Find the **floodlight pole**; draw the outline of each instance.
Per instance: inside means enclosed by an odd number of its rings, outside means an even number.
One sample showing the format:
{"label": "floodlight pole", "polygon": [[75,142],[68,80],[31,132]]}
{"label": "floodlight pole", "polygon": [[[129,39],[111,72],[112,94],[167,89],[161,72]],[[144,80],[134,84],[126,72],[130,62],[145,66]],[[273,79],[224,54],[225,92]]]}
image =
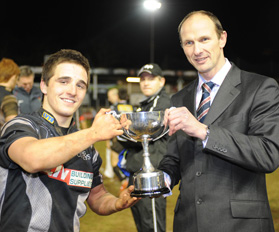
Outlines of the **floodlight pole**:
{"label": "floodlight pole", "polygon": [[150,62],[153,63],[154,63],[155,57],[155,13],[161,6],[161,5],[160,1],[156,0],[145,0],[144,3],[144,7],[148,10],[150,11]]}
{"label": "floodlight pole", "polygon": [[155,57],[155,12],[151,12],[150,19],[150,62],[153,63],[154,63]]}

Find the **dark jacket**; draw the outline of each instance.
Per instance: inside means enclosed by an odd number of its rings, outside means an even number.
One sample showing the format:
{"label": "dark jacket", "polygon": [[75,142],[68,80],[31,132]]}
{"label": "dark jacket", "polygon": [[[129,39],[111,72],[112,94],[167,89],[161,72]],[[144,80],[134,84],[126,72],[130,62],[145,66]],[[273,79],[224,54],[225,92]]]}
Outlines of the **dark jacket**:
{"label": "dark jacket", "polygon": [[26,92],[23,88],[15,87],[13,93],[16,97],[18,101],[18,106],[21,114],[22,113],[26,113],[26,114],[30,113],[35,112],[40,109],[41,105],[41,102],[42,94],[39,88],[35,87],[33,87],[30,93]]}

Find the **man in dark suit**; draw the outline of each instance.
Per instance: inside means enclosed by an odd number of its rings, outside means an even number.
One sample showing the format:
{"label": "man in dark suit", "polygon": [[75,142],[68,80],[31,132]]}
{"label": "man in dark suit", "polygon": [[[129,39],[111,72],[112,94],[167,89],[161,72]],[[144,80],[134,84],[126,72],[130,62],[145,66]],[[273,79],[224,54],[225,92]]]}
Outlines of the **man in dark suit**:
{"label": "man in dark suit", "polygon": [[266,190],[265,173],[273,172],[279,165],[279,93],[278,86],[274,79],[243,71],[227,60],[224,55],[223,49],[226,43],[227,35],[218,19],[211,12],[200,11],[191,13],[184,18],[179,26],[179,31],[182,47],[189,62],[197,69],[199,77],[179,92],[173,96],[171,102],[175,109],[167,109],[165,113],[165,123],[168,123],[170,129],[167,154],[161,162],[159,168],[165,172],[170,179],[172,187],[180,182],[180,193],[175,210],[173,232],[186,232],[267,232],[274,231],[273,223]]}

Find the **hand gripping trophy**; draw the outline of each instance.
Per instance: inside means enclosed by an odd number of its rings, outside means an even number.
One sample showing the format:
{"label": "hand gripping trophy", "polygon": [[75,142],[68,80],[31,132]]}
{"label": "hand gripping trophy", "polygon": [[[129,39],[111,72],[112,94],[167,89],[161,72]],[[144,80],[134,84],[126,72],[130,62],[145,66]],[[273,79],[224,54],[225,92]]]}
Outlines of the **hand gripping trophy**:
{"label": "hand gripping trophy", "polygon": [[141,142],[143,147],[143,163],[142,167],[139,171],[135,173],[133,177],[135,189],[131,194],[131,196],[140,197],[152,197],[152,206],[154,226],[154,231],[157,231],[156,220],[155,201],[154,197],[158,197],[162,195],[170,192],[170,190],[165,184],[164,174],[162,171],[155,169],[150,160],[150,155],[148,149],[148,145],[150,141],[155,141],[165,135],[168,131],[167,127],[163,125],[164,115],[164,111],[140,112],[134,112],[122,113],[118,115],[113,111],[109,112],[115,117],[119,119],[121,124],[126,126],[123,127],[124,133],[124,137],[134,142]]}

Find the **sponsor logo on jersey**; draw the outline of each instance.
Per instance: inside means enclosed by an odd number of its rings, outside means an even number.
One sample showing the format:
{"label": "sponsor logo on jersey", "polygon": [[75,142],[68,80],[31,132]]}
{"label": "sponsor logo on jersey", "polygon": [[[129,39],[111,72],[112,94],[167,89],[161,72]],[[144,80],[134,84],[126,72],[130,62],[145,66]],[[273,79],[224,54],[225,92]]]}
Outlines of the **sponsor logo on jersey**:
{"label": "sponsor logo on jersey", "polygon": [[91,156],[90,158],[90,154],[87,154],[85,150],[83,151],[77,155],[79,157],[83,159],[84,160],[90,160]]}
{"label": "sponsor logo on jersey", "polygon": [[52,124],[54,123],[54,118],[50,115],[44,111],[42,115],[43,118]]}
{"label": "sponsor logo on jersey", "polygon": [[91,188],[92,184],[93,177],[93,173],[84,172],[75,170],[71,170],[70,179],[68,185],[81,187],[90,188]]}
{"label": "sponsor logo on jersey", "polygon": [[72,186],[87,188],[91,188],[93,180],[93,173],[77,170],[64,168],[63,165],[61,165],[54,169],[53,169],[46,173],[50,178],[55,179],[59,181],[65,182],[67,185]]}

